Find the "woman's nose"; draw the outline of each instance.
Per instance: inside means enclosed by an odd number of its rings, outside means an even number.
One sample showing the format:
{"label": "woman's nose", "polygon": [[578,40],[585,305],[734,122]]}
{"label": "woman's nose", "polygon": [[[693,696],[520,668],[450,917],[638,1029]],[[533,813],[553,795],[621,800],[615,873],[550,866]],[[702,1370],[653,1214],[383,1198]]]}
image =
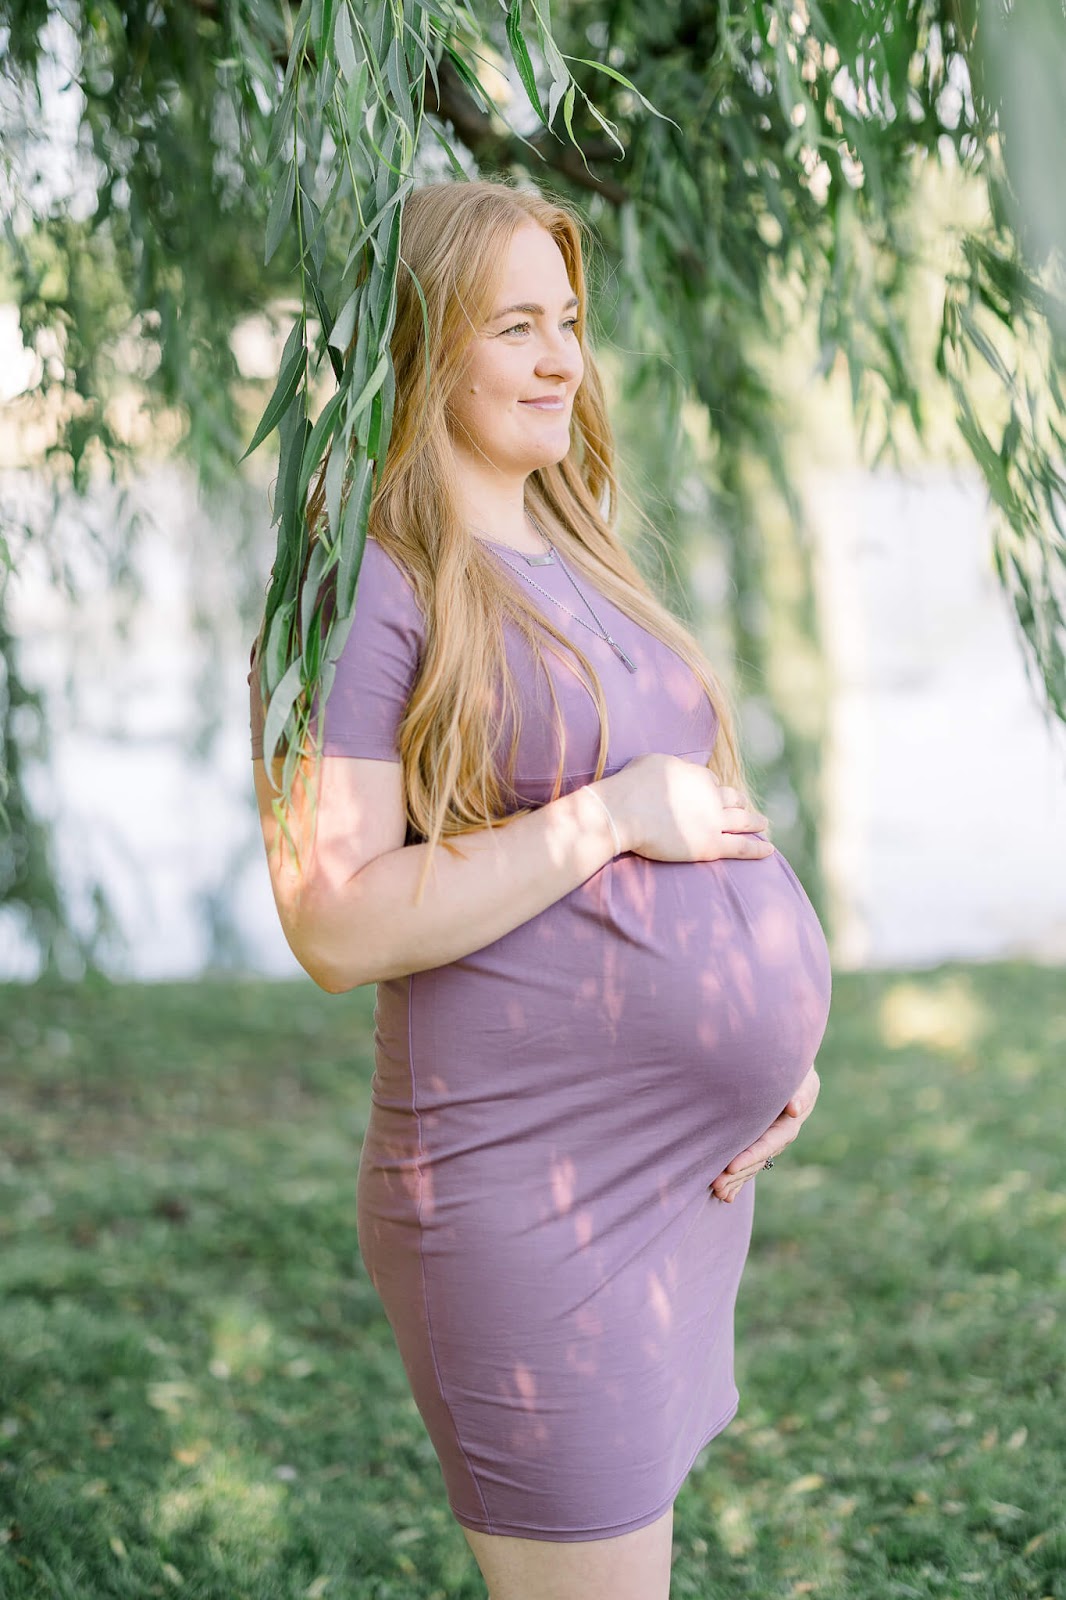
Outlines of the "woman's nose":
{"label": "woman's nose", "polygon": [[553,375],[569,379],[582,371],[583,363],[580,347],[572,335],[561,331],[553,337],[549,337],[538,358],[536,369],[541,376]]}

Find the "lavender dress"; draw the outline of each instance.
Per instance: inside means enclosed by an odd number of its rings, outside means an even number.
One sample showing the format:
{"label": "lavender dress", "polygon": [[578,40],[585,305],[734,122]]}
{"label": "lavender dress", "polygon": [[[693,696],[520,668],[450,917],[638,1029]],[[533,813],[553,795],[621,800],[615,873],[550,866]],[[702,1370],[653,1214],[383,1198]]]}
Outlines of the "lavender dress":
{"label": "lavender dress", "polygon": [[[625,853],[515,930],[461,960],[378,984],[372,1109],[358,1168],[357,1223],[361,1258],[383,1304],[458,1522],[484,1532],[567,1542],[616,1536],[652,1522],[670,1506],[700,1450],[730,1422],[739,1401],[733,1371],[734,1306],[751,1234],[755,1183],[725,1205],[707,1190],[714,1177],[777,1117],[813,1062],[827,1022],[831,984],[827,944],[811,903],[781,852],[764,859],[665,864]],[[327,708],[326,754],[398,760],[393,736],[415,678],[425,628],[404,571],[370,538],[359,574],[356,615]],[[661,750],[704,764],[715,742],[716,719],[687,665],[578,577],[609,630],[639,667],[632,675],[607,644],[532,589],[528,593],[594,660],[609,705],[609,774],[640,753]],[[509,622],[506,648],[522,689],[523,727],[515,788],[519,804],[546,802],[558,759],[548,691]],[[566,727],[566,793],[592,779],[598,745],[593,697],[570,671],[551,663]],[[528,574],[572,612],[584,609],[557,560]],[[492,544],[503,574],[525,588],[519,555]],[[253,693],[253,753],[262,734]]]}

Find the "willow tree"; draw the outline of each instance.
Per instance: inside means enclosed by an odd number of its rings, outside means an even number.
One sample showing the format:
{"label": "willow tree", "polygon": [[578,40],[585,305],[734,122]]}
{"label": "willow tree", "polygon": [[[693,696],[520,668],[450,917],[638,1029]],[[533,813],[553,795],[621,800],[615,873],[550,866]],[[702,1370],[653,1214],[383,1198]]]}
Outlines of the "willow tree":
{"label": "willow tree", "polygon": [[[146,352],[140,378],[145,402],[183,416],[185,451],[207,478],[231,471],[244,446],[229,333],[247,311],[284,303],[292,321],[273,391],[248,449],[277,434],[277,549],[264,616],[267,747],[288,752],[282,790],[288,790],[315,688],[325,691],[350,621],[376,468],[388,447],[393,391],[389,347],[403,198],[421,174],[521,172],[578,202],[594,227],[607,263],[594,315],[629,356],[629,375],[676,418],[684,396],[698,398],[714,441],[713,488],[737,587],[736,653],[754,679],[764,676],[769,632],[757,604],[764,577],[750,465],[757,462],[789,506],[801,563],[807,548],[772,390],[757,359],[768,335],[783,339],[796,321],[794,283],[817,318],[822,373],[843,363],[870,460],[892,449],[902,419],[922,438],[930,382],[949,386],[958,427],[996,506],[995,559],[1050,712],[1066,719],[1063,643],[1063,219],[1056,171],[1066,33],[1061,0],[987,0],[689,0],[653,8],[637,0],[502,1],[408,0],[209,0],[167,9],[152,0],[0,0],[0,23],[7,31],[4,146],[10,200],[6,247],[26,344],[42,353],[40,381],[58,418],[49,462],[82,489],[100,461],[117,471],[131,450],[110,409],[117,346],[134,334]],[[988,198],[981,221],[946,236],[939,338],[917,346],[906,309],[919,262],[909,221],[924,171],[934,164],[958,167]],[[39,122],[66,79],[77,97],[82,200],[76,209],[33,176],[43,154]],[[309,549],[304,502],[327,451],[323,536]],[[787,720],[783,761],[811,787],[814,756]],[[524,104],[506,117],[498,67],[508,62]],[[2,893],[27,898],[12,846]],[[338,601],[327,622],[319,602],[327,583]],[[9,702],[18,690],[15,661],[8,651]],[[16,724],[0,718],[10,750]]]}

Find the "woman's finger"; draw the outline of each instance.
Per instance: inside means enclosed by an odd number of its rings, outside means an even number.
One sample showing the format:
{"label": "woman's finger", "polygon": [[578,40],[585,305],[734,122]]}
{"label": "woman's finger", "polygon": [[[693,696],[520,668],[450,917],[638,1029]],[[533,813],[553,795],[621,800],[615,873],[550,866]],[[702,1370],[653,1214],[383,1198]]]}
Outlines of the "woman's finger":
{"label": "woman's finger", "polygon": [[769,820],[764,814],[750,811],[748,807],[736,804],[722,806],[722,832],[755,832],[769,830]]}
{"label": "woman's finger", "polygon": [[791,1116],[806,1116],[812,1110],[820,1092],[820,1077],[813,1065],[784,1110]]}

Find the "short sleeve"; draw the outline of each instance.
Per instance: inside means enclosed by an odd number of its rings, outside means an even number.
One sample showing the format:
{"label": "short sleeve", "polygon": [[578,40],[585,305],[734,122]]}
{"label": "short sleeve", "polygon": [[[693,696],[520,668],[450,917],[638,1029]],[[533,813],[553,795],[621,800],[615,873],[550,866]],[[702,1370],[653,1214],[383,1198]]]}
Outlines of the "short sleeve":
{"label": "short sleeve", "polygon": [[[410,579],[375,539],[368,537],[357,579],[354,618],[336,667],[335,677],[326,703],[323,754],[395,761],[400,759],[396,736],[418,672],[425,635],[424,621]],[[250,673],[252,758],[262,758],[263,717],[255,670]]]}

